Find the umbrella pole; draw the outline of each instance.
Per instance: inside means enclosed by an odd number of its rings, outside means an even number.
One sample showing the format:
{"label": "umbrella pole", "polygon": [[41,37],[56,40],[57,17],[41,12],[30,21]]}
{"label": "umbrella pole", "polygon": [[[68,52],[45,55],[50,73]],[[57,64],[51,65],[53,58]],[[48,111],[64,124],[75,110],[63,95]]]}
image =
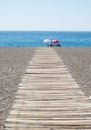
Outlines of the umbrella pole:
{"label": "umbrella pole", "polygon": [[51,41],[51,46],[52,44],[52,39]]}

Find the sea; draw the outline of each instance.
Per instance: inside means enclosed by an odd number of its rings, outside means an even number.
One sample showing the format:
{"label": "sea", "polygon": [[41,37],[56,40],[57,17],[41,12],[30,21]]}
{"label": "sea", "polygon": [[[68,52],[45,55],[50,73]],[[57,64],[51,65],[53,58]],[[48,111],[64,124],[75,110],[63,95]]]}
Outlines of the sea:
{"label": "sea", "polygon": [[66,31],[68,32],[64,31],[0,31],[0,47],[36,47],[47,46],[47,43],[43,43],[43,40],[48,39],[56,39],[60,41],[61,46],[66,47],[91,47],[91,32],[76,32]]}

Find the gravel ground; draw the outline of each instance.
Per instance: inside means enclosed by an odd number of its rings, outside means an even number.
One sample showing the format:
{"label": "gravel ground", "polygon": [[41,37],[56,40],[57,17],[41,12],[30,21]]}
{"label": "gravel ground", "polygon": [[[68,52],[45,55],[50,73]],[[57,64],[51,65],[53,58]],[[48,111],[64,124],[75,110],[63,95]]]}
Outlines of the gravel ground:
{"label": "gravel ground", "polygon": [[8,112],[10,109],[10,107],[13,101],[14,97],[14,95],[16,91],[21,80],[21,78],[23,75],[29,62],[29,59],[30,61],[32,57],[34,52],[34,48],[0,48],[0,130],[2,130],[4,125],[4,122],[8,114]]}
{"label": "gravel ground", "polygon": [[[28,64],[29,60],[31,60],[32,57],[34,53],[35,48],[0,48],[0,130],[2,130],[4,125],[4,122],[7,116],[11,106],[14,99],[14,95],[17,89],[19,84]],[[91,56],[91,48],[55,48],[55,50],[60,57],[62,58],[64,62],[67,66],[73,77],[81,87],[82,91],[84,91],[87,96],[91,96]]]}
{"label": "gravel ground", "polygon": [[79,85],[82,90],[86,95],[87,96],[91,96],[91,48],[57,48],[55,49],[57,53],[63,60],[66,66],[67,66],[73,77]]}

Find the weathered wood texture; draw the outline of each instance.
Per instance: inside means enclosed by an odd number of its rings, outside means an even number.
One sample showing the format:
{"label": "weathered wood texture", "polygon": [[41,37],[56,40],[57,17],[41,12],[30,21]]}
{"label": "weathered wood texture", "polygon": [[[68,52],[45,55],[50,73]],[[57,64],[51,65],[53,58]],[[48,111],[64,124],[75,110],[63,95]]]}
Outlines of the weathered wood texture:
{"label": "weathered wood texture", "polygon": [[19,86],[19,90],[17,91],[13,106],[12,107],[9,117],[7,118],[4,130],[76,130],[74,129],[85,130],[89,129],[91,130],[91,103],[90,99],[88,99],[80,89],[78,85],[72,77],[67,68],[64,64],[63,62],[52,48],[38,48],[36,51],[32,61],[30,61],[25,74],[24,75],[21,83]]}

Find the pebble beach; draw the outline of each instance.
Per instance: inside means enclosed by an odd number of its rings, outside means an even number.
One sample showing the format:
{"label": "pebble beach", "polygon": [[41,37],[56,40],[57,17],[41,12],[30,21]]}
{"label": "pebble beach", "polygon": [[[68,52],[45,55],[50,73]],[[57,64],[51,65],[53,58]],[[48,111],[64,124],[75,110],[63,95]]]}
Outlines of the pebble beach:
{"label": "pebble beach", "polygon": [[85,94],[86,96],[90,97],[91,95],[91,48],[75,48],[69,47],[67,48],[59,48],[55,49],[57,53],[62,59],[66,66],[68,67],[69,71],[73,77],[79,85],[82,90]]}
{"label": "pebble beach", "polygon": [[29,62],[29,60],[31,60],[34,53],[34,48],[0,48],[0,130],[2,130],[4,125],[5,120],[7,117],[11,106],[13,102],[14,96],[18,88],[18,86],[21,81],[21,79],[24,73]]}
{"label": "pebble beach", "polygon": [[[18,86],[21,81],[23,75],[29,62],[32,58],[34,54],[35,48],[29,47],[31,48],[0,48],[0,130],[2,130],[4,125],[5,119],[7,118],[9,111],[14,99],[14,96],[18,88]],[[68,68],[73,77],[79,85],[82,91],[89,97],[91,94],[91,48],[70,48],[72,47],[67,48],[61,47],[63,48],[54,48],[57,53],[62,59],[65,64]]]}

